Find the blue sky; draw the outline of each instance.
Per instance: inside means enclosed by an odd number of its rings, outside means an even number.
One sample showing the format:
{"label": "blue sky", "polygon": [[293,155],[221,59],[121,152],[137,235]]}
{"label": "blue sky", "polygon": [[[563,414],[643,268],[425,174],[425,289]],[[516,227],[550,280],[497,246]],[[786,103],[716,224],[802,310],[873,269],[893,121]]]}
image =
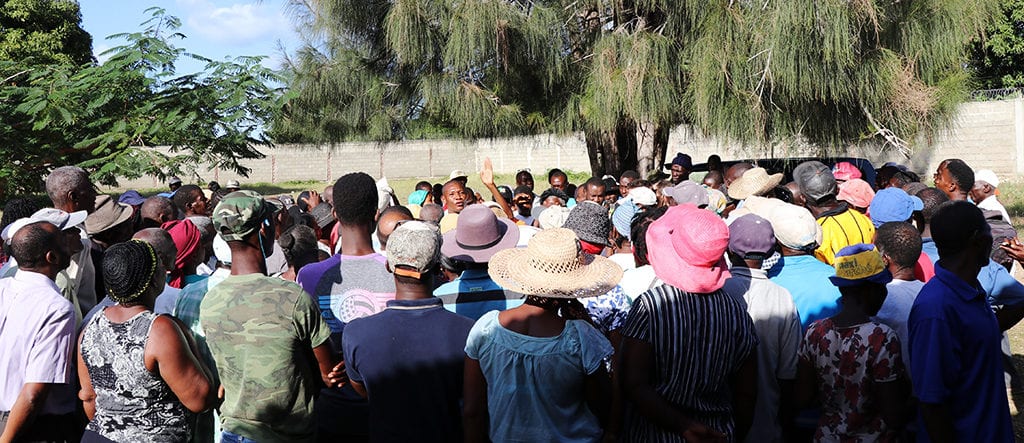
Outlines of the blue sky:
{"label": "blue sky", "polygon": [[[141,31],[140,24],[150,17],[143,11],[152,6],[161,7],[170,15],[180,18],[183,26],[178,30],[188,37],[183,40],[174,41],[175,45],[208,58],[221,60],[227,57],[263,55],[271,57],[263,63],[269,67],[279,69],[283,55],[278,48],[280,43],[288,52],[294,52],[301,43],[295,30],[283,0],[247,1],[241,0],[153,0],[130,1],[120,0],[79,0],[81,5],[82,27],[93,36],[93,51],[101,62],[100,53],[121,43],[105,39],[111,34]],[[201,70],[201,64],[182,59],[177,66],[180,74]]]}

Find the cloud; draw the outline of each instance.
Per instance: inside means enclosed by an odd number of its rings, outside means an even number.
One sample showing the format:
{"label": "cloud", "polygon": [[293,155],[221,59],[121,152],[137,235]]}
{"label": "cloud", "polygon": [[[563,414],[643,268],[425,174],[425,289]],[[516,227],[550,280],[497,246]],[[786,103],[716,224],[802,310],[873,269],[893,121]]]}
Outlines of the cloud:
{"label": "cloud", "polygon": [[185,25],[197,35],[214,43],[236,45],[246,45],[251,43],[272,40],[291,29],[289,21],[280,10],[274,10],[266,4],[246,3],[237,3],[226,6],[220,6],[208,0],[178,0],[181,6],[186,12]]}

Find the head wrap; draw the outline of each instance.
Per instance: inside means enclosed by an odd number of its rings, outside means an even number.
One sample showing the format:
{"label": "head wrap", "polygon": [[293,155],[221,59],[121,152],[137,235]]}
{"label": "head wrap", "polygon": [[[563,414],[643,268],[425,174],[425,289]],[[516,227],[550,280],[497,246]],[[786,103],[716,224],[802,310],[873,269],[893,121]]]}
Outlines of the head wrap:
{"label": "head wrap", "polygon": [[169,286],[181,289],[184,285],[184,266],[190,262],[194,254],[198,252],[201,247],[200,239],[201,235],[197,227],[189,220],[174,220],[165,223],[160,227],[169,233],[177,249],[177,253],[174,265],[170,275]]}

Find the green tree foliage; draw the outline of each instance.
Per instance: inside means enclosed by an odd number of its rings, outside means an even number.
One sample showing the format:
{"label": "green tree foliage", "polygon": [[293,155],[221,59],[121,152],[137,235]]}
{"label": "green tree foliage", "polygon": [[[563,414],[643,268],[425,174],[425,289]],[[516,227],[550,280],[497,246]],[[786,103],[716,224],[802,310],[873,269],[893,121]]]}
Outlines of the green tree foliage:
{"label": "green tree foliage", "polygon": [[969,76],[962,68],[970,38],[980,35],[998,9],[998,0],[919,0],[911,2],[864,0],[713,1],[665,0],[331,0],[295,2],[310,41],[290,65],[293,99],[274,128],[286,137],[329,142],[355,138],[391,140],[414,136],[425,126],[464,137],[485,137],[552,131],[585,131],[595,175],[639,166],[642,172],[655,169],[665,156],[668,128],[685,122],[701,133],[764,147],[779,141],[807,141],[827,153],[842,150],[851,143],[868,143],[909,152],[913,142],[946,124],[968,89]]}
{"label": "green tree foliage", "polygon": [[[11,160],[0,163],[0,192],[7,194],[39,190],[48,171],[60,165],[77,164],[93,172],[94,180],[113,185],[118,177],[135,178],[146,175],[161,176],[193,170],[198,165],[211,165],[245,174],[249,170],[238,162],[242,159],[263,157],[256,147],[271,144],[261,127],[279,107],[281,92],[270,86],[280,80],[274,72],[260,65],[261,57],[244,57],[229,61],[216,61],[190,54],[170,43],[185,36],[175,32],[181,23],[160,9],[151,9],[153,17],[144,23],[145,31],[112,36],[125,39],[127,44],[109,50],[106,63],[79,66],[73,64],[25,65],[16,61],[0,61],[0,155]],[[205,61],[205,69],[197,74],[177,75],[174,62],[185,56]],[[171,147],[168,154],[141,148],[155,145]]]}
{"label": "green tree foliage", "polygon": [[987,29],[987,40],[978,39],[975,43],[971,65],[974,69],[979,87],[986,89],[1013,88],[1024,88],[1024,0],[1002,0],[1001,14],[997,15],[997,20]]}
{"label": "green tree foliage", "polygon": [[92,61],[92,40],[90,35],[81,28],[81,16],[78,2],[71,0],[0,0],[0,60],[20,60],[37,64],[68,63],[79,65]]}

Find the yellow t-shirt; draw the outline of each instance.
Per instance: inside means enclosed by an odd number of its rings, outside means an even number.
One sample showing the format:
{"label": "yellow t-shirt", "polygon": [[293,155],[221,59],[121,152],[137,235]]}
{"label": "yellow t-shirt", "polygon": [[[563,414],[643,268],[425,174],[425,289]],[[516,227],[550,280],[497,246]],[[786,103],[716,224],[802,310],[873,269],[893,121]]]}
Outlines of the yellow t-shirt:
{"label": "yellow t-shirt", "polygon": [[846,209],[839,213],[829,212],[821,216],[816,220],[822,229],[822,241],[820,245],[815,251],[815,257],[826,264],[833,265],[836,252],[849,245],[860,243],[873,243],[875,228],[868,217],[853,209]]}

